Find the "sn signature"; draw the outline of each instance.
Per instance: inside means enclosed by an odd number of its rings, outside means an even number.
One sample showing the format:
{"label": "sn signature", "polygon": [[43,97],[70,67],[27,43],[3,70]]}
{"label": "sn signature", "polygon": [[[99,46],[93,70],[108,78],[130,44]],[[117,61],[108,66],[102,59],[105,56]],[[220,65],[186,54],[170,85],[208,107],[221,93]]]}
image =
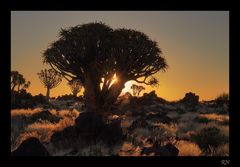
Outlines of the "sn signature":
{"label": "sn signature", "polygon": [[230,164],[230,160],[221,160],[221,164],[225,166]]}

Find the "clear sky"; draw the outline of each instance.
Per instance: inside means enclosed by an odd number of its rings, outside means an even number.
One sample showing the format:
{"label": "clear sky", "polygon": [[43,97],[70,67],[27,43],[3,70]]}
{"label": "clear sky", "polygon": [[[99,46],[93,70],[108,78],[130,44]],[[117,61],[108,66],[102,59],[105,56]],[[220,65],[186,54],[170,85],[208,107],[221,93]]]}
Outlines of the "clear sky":
{"label": "clear sky", "polygon": [[[46,90],[38,78],[37,73],[42,69],[49,66],[42,64],[42,54],[49,44],[58,39],[58,33],[61,28],[65,28],[91,22],[100,21],[105,23],[113,28],[126,28],[135,29],[143,32],[158,43],[169,66],[168,70],[164,73],[157,73],[156,75],[160,83],[159,87],[155,88],[147,87],[145,93],[155,89],[158,95],[168,100],[177,100],[183,97],[185,93],[191,91],[199,95],[201,100],[209,100],[224,92],[229,93],[229,12],[225,11],[75,11],[11,11],[11,70],[16,70],[23,74],[25,78],[32,82],[28,91],[35,95],[41,93],[46,95]],[[70,94],[70,89],[64,80],[59,86],[51,90],[50,96],[56,96],[66,94]],[[126,83],[126,92],[129,87],[130,83]]]}

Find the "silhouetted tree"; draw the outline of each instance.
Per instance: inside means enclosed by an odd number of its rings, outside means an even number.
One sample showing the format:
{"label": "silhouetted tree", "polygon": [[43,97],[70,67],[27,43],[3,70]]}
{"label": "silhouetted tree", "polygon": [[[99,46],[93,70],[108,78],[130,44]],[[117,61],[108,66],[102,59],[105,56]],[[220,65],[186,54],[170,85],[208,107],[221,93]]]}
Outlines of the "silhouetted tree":
{"label": "silhouetted tree", "polygon": [[[93,110],[107,108],[112,104],[115,103],[124,86],[127,81],[131,80],[148,85],[152,85],[157,84],[157,79],[152,76],[161,70],[165,71],[167,67],[166,61],[161,55],[161,51],[157,45],[157,42],[151,40],[148,36],[141,32],[129,29],[118,29],[114,30],[108,26],[102,23],[90,23],[80,25],[66,29],[61,29],[58,40],[52,43],[43,55],[44,63],[48,63],[51,67],[64,76],[68,80],[75,79],[79,79],[83,85],[85,89],[84,95],[86,99],[86,105]],[[117,82],[114,78],[115,74],[117,78]],[[99,87],[101,83],[103,87]]]}
{"label": "silhouetted tree", "polygon": [[77,97],[77,94],[81,91],[82,87],[82,84],[79,80],[75,79],[73,80],[71,80],[68,84],[73,94],[73,95]]}
{"label": "silhouetted tree", "polygon": [[50,96],[50,90],[56,87],[61,83],[62,79],[61,80],[61,75],[54,70],[52,69],[43,69],[45,70],[41,70],[41,72],[36,74],[38,75],[41,82],[45,87],[46,89],[47,87],[47,91],[46,96],[48,100]]}
{"label": "silhouetted tree", "polygon": [[141,91],[146,89],[144,88],[146,87],[144,87],[140,85],[139,86],[134,84],[131,85],[133,86],[129,87],[132,89],[134,97],[135,95],[139,96]]}
{"label": "silhouetted tree", "polygon": [[138,91],[138,85],[132,84],[130,88],[132,89],[134,97],[137,93]]}
{"label": "silhouetted tree", "polygon": [[141,91],[145,90],[145,87],[144,87],[140,85],[139,87],[138,85],[138,96],[139,96]]}
{"label": "silhouetted tree", "polygon": [[11,71],[11,89],[12,93],[15,89],[16,87],[17,89],[17,93],[18,93],[22,90],[24,90],[28,88],[29,88],[30,84],[30,81],[25,82],[27,81],[26,80],[23,76],[22,74],[21,74],[17,71]]}
{"label": "silhouetted tree", "polygon": [[228,93],[223,93],[219,95],[215,98],[215,104],[216,102],[217,106],[224,106],[222,105],[226,104],[228,105],[229,101],[229,97]]}

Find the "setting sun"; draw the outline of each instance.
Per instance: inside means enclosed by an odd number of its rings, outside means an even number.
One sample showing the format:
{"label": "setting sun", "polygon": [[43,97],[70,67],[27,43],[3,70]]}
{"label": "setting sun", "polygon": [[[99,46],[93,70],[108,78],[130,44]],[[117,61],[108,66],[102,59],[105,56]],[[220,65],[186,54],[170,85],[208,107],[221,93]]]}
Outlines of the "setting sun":
{"label": "setting sun", "polygon": [[109,86],[110,87],[112,87],[110,86],[118,81],[116,74],[117,73],[115,73]]}

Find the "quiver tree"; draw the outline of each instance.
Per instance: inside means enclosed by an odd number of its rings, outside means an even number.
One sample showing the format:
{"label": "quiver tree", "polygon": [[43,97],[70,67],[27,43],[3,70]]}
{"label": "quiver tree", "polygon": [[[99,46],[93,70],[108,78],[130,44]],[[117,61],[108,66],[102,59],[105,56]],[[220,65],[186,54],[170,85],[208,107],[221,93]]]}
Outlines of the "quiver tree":
{"label": "quiver tree", "polygon": [[139,96],[141,92],[141,91],[145,90],[145,87],[144,87],[140,85],[139,87],[138,85],[138,90],[137,95]]}
{"label": "quiver tree", "polygon": [[18,71],[11,71],[11,89],[12,93],[15,89],[17,89],[17,93],[18,93],[22,90],[24,90],[28,88],[29,88],[30,84],[30,81],[25,81],[27,80],[23,77],[22,73],[21,75]]}
{"label": "quiver tree", "polygon": [[137,95],[138,89],[138,85],[132,84],[130,88],[132,89],[133,95],[133,96]]}
{"label": "quiver tree", "polygon": [[44,86],[46,89],[47,87],[47,91],[46,96],[48,100],[50,96],[50,90],[56,87],[61,83],[62,79],[61,80],[61,75],[54,70],[52,69],[43,69],[45,70],[41,70],[41,72],[37,74],[41,82]]}
{"label": "quiver tree", "polygon": [[68,84],[73,94],[73,96],[77,97],[77,94],[81,91],[82,87],[82,84],[79,80],[75,79],[70,81],[69,80]]}
{"label": "quiver tree", "polygon": [[102,23],[89,23],[65,29],[61,29],[58,40],[52,43],[44,53],[43,55],[44,63],[48,63],[51,67],[64,76],[68,80],[75,79],[79,79],[83,85],[85,89],[84,95],[86,99],[86,105],[93,110],[99,110],[108,108],[111,104],[115,103],[124,86],[127,81],[132,80],[149,85],[153,85],[157,84],[157,80],[152,75],[161,70],[165,70],[167,66],[165,60],[161,55],[161,51],[158,47],[156,42],[151,40],[148,36],[141,32],[135,30],[123,29],[118,29],[114,30],[108,26]]}
{"label": "quiver tree", "polygon": [[129,87],[132,89],[134,97],[135,96],[137,96],[135,95],[139,96],[141,91],[146,89],[142,86],[140,84],[139,86],[134,84],[131,85],[133,86]]}

